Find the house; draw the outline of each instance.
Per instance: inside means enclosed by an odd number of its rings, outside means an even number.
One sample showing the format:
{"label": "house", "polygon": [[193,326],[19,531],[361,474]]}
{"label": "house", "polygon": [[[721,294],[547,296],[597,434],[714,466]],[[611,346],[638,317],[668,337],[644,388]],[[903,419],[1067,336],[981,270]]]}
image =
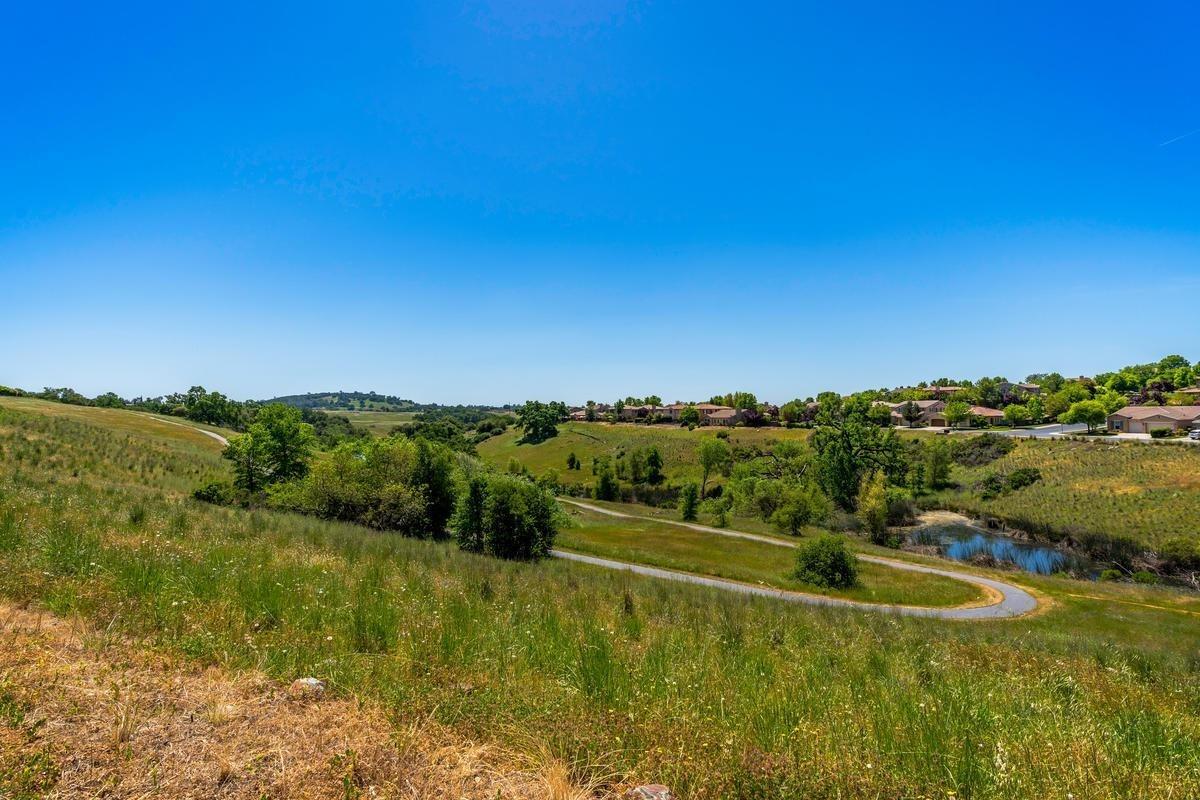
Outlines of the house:
{"label": "house", "polygon": [[1193,386],[1178,390],[1180,393],[1192,396],[1200,396],[1200,386]]}
{"label": "house", "polygon": [[[973,418],[981,420],[990,425],[998,424],[1004,420],[1004,415],[1002,411],[982,406],[969,406],[970,416],[966,422],[970,424]],[[949,422],[945,416],[945,407],[936,411],[931,412],[927,415],[926,424],[932,427],[949,427]],[[899,424],[907,424],[906,420]]]}
{"label": "house", "polygon": [[[946,404],[943,400],[928,399],[924,400],[903,401],[898,403],[884,403],[892,409],[891,417],[893,425],[901,426],[922,425],[928,425],[944,427],[946,424],[944,416],[940,416],[940,412],[944,411]],[[910,402],[920,410],[920,415],[913,423],[903,416],[904,409]],[[934,422],[935,418],[941,422]]]}
{"label": "house", "polygon": [[1193,427],[1200,427],[1200,404],[1189,406],[1127,406],[1107,417],[1107,428],[1111,431],[1130,433],[1148,433],[1156,429],[1187,430]]}
{"label": "house", "polygon": [[944,399],[952,397],[959,392],[964,391],[964,387],[956,386],[935,386],[928,387],[927,391],[931,393],[935,399]]}
{"label": "house", "polygon": [[700,415],[702,423],[708,423],[712,415],[717,412],[731,411],[734,410],[727,406],[708,403],[699,403],[695,405]]}
{"label": "house", "polygon": [[586,421],[587,415],[586,409],[575,409],[570,412],[569,415],[570,420],[575,421]]}
{"label": "house", "polygon": [[744,416],[744,412],[740,409],[736,409],[727,407],[723,407],[709,412],[705,418],[706,423],[710,425],[721,426],[732,426],[743,420]]}
{"label": "house", "polygon": [[969,409],[971,416],[982,420],[993,425],[1001,422],[1005,419],[1003,411],[983,406],[972,405]]}

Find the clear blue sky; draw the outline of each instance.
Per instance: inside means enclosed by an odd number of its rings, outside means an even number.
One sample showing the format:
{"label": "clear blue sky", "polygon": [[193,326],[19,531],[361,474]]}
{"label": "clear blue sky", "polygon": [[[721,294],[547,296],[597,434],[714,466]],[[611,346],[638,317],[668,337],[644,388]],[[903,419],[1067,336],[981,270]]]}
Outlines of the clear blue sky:
{"label": "clear blue sky", "polygon": [[1200,11],[1192,4],[759,4],[752,13],[731,3],[595,3],[441,2],[368,6],[217,4],[18,4],[6,9],[0,42],[0,383],[154,395],[199,383],[240,398],[336,388],[380,391],[437,402],[575,401],[657,393],[671,401],[745,388],[771,400],[950,376],[1098,371],[1175,352],[1200,359]]}

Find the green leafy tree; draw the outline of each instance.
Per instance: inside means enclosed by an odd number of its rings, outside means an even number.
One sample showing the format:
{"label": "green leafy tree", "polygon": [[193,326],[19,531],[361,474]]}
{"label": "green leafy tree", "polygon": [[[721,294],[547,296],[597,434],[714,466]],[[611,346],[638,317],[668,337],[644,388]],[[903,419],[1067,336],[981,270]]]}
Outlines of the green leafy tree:
{"label": "green leafy tree", "polygon": [[530,443],[539,443],[557,435],[558,431],[557,427],[564,414],[565,407],[560,403],[544,403],[537,401],[529,401],[517,409],[518,424],[524,431],[523,441]]}
{"label": "green leafy tree", "polygon": [[800,536],[805,526],[821,524],[827,520],[832,510],[832,504],[820,489],[809,483],[801,485],[792,484],[784,486],[779,496],[778,506],[771,516],[771,521],[779,531],[794,535]]}
{"label": "green leafy tree", "polygon": [[254,494],[263,490],[267,486],[270,475],[269,459],[265,445],[265,436],[259,431],[252,431],[248,433],[230,436],[222,455],[232,462],[235,475],[234,486],[249,494]]}
{"label": "green leafy tree", "polygon": [[619,499],[620,493],[619,484],[610,464],[606,461],[599,466],[594,492],[595,499],[600,500],[611,501]]}
{"label": "green leafy tree", "polygon": [[302,421],[301,409],[273,402],[258,409],[255,423],[250,428],[254,435],[261,437],[268,462],[271,482],[292,480],[301,477],[306,473],[316,442],[313,426]]}
{"label": "green leafy tree", "polygon": [[1068,410],[1060,417],[1060,421],[1069,424],[1085,423],[1090,434],[1098,426],[1104,425],[1107,417],[1107,412],[1105,408],[1100,402],[1093,400],[1084,400],[1072,404]]}
{"label": "green leafy tree", "polygon": [[575,470],[579,469],[579,460],[573,450],[567,455],[566,463],[568,470]]}
{"label": "green leafy tree", "polygon": [[909,423],[909,427],[914,427],[921,417],[923,412],[920,406],[911,399],[902,404],[899,410],[900,416]]}
{"label": "green leafy tree", "polygon": [[908,467],[901,444],[894,430],[884,430],[870,422],[867,415],[869,404],[864,398],[854,398],[844,401],[836,395],[823,396],[817,418],[817,428],[810,440],[815,455],[814,462],[819,483],[828,496],[842,509],[854,510],[855,499],[864,475],[880,469],[896,481],[903,481]]}
{"label": "green leafy tree", "polygon": [[1032,423],[1037,424],[1042,422],[1046,417],[1044,403],[1040,395],[1032,395],[1025,405]]}
{"label": "green leafy tree", "polygon": [[681,519],[685,521],[694,521],[697,517],[700,501],[700,491],[695,483],[687,483],[682,488],[679,501],[679,507]]}
{"label": "green leafy tree", "polygon": [[593,422],[597,421],[598,415],[595,401],[589,400],[585,407],[585,420],[589,422]]}
{"label": "green leafy tree", "polygon": [[925,473],[928,487],[933,490],[939,489],[949,484],[950,473],[952,461],[952,454],[949,441],[944,437],[933,437],[933,441],[928,442],[925,446],[924,453]]}
{"label": "green leafy tree", "polygon": [[878,403],[880,404],[872,403],[867,412],[867,418],[873,424],[883,428],[889,428],[892,424],[892,408],[886,404]]}
{"label": "green leafy tree", "polygon": [[1011,404],[1004,409],[1004,416],[1009,425],[1015,427],[1029,424],[1032,417],[1028,409],[1025,405],[1017,404]]}
{"label": "green leafy tree", "polygon": [[484,518],[488,481],[484,474],[476,474],[467,479],[456,508],[454,519],[456,539],[460,549],[471,552],[483,552],[484,542]]}
{"label": "green leafy tree", "polygon": [[693,405],[689,405],[680,411],[680,423],[688,425],[698,425],[700,422],[700,414],[697,408]]}
{"label": "green leafy tree", "polygon": [[719,439],[706,437],[700,444],[698,450],[698,455],[702,471],[701,496],[705,495],[708,480],[713,472],[722,472],[728,470],[732,462],[732,453],[728,444]]}
{"label": "green leafy tree", "polygon": [[887,529],[888,507],[885,475],[880,471],[864,476],[857,500],[857,517],[873,543],[883,545],[887,544]]}
{"label": "green leafy tree", "polygon": [[971,414],[970,407],[966,402],[960,401],[954,401],[947,404],[943,412],[948,424],[952,427],[958,427],[969,420]]}
{"label": "green leafy tree", "polygon": [[662,397],[655,395],[649,395],[644,398],[644,404],[647,405],[658,407],[662,405]]}
{"label": "green leafy tree", "polygon": [[646,482],[652,485],[656,485],[662,482],[665,478],[663,471],[664,464],[663,459],[657,447],[652,446],[647,449],[645,460],[646,474]]}

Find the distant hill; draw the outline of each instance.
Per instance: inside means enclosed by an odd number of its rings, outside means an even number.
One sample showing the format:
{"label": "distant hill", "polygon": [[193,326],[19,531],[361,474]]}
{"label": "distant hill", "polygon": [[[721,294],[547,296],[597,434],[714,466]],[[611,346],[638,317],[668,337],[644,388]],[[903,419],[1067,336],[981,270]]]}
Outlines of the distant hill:
{"label": "distant hill", "polygon": [[433,403],[421,403],[397,397],[370,392],[338,392],[318,392],[275,397],[264,402],[276,402],[304,409],[340,411],[408,412],[429,414],[432,418],[453,417],[465,423],[475,422],[492,414],[511,410],[513,406],[455,405],[445,405]]}
{"label": "distant hill", "polygon": [[275,397],[266,402],[276,402],[300,408],[323,410],[352,410],[410,412],[422,410],[436,406],[418,404],[411,400],[370,392],[338,392],[319,392]]}

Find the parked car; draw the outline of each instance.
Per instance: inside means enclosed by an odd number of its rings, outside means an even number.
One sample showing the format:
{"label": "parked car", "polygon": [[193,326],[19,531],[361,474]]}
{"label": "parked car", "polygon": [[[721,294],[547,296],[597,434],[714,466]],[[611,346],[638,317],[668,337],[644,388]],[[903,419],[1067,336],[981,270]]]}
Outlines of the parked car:
{"label": "parked car", "polygon": [[1193,429],[1188,435],[1189,439],[1194,440],[1200,440],[1200,429]]}

